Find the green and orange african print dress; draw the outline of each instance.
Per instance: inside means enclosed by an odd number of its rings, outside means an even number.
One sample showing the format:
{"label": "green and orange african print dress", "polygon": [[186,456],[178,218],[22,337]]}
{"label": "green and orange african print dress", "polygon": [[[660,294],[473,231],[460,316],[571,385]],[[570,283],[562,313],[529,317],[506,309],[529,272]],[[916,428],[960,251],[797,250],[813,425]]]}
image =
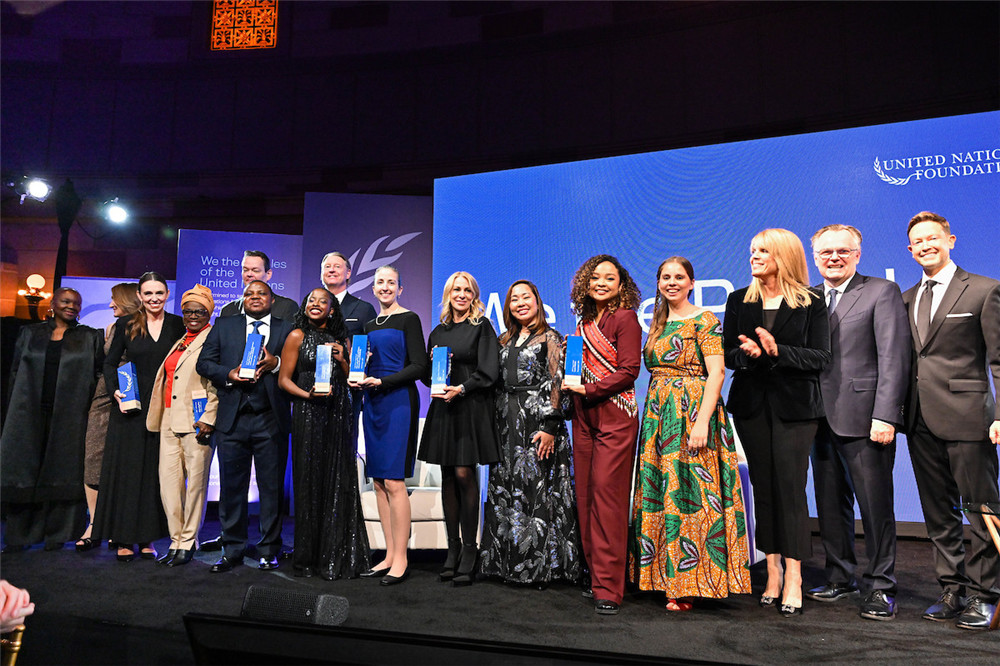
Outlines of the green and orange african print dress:
{"label": "green and orange african print dress", "polygon": [[718,598],[751,591],[744,509],[737,458],[732,431],[721,398],[710,421],[707,447],[694,456],[688,453],[687,441],[701,405],[707,376],[704,357],[723,354],[721,324],[711,312],[704,311],[693,317],[669,322],[651,349],[644,350],[644,362],[652,375],[645,403],[639,441],[639,458],[629,543],[629,579],[642,590],[664,591],[669,598],[695,597]]}

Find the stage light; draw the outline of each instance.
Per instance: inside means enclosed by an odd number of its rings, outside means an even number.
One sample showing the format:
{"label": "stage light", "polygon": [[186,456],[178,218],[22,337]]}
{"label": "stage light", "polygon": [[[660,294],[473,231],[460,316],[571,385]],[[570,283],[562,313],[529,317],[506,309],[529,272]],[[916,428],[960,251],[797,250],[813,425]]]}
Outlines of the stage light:
{"label": "stage light", "polygon": [[7,185],[20,195],[20,203],[23,204],[26,198],[31,198],[40,202],[46,201],[52,190],[48,182],[42,179],[28,176],[24,176],[14,181],[8,181]]}
{"label": "stage light", "polygon": [[119,199],[117,197],[106,202],[103,207],[103,212],[106,219],[115,224],[122,224],[128,219],[129,215],[127,209],[119,203]]}

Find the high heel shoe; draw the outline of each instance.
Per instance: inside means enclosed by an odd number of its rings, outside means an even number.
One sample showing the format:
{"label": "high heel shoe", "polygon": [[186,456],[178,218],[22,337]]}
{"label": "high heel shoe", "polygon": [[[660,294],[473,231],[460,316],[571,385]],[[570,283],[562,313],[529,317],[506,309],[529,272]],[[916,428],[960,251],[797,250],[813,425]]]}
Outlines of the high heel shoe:
{"label": "high heel shoe", "polygon": [[79,538],[75,544],[75,550],[78,552],[85,552],[95,548],[98,544],[90,538]]}
{"label": "high heel shoe", "polygon": [[762,607],[765,608],[774,606],[776,601],[776,597],[770,596],[765,594],[760,597],[758,604]]}
{"label": "high heel shoe", "polygon": [[786,603],[782,603],[778,609],[780,614],[785,617],[789,617],[803,614],[803,610],[801,606],[797,607]]}
{"label": "high heel shoe", "polygon": [[476,565],[478,554],[478,547],[475,543],[470,545],[463,545],[459,564],[452,582],[454,586],[464,586],[471,585],[473,581],[473,575]]}
{"label": "high heel shoe", "polygon": [[455,576],[461,550],[462,547],[460,539],[448,539],[448,551],[446,559],[442,568],[439,573],[439,579],[444,582],[452,580]]}

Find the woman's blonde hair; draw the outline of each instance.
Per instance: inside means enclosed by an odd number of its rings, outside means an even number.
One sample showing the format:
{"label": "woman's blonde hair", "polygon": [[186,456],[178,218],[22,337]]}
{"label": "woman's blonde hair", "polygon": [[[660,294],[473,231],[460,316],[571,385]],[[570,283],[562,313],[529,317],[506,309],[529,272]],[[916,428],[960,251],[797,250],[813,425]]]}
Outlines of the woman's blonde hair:
{"label": "woman's blonde hair", "polygon": [[[783,297],[790,308],[806,307],[814,296],[808,288],[808,268],[804,248],[800,239],[793,232],[780,228],[762,230],[751,240],[751,246],[766,249],[777,265],[778,271],[776,278]],[[756,302],[763,299],[761,282],[759,278],[753,277],[744,298],[744,303]]]}
{"label": "woman's blonde hair", "polygon": [[441,324],[450,324],[454,322],[454,315],[452,311],[450,300],[450,293],[454,286],[455,281],[459,278],[465,278],[468,282],[473,291],[474,297],[469,309],[468,322],[477,326],[485,314],[485,305],[480,299],[480,289],[478,283],[472,275],[463,271],[457,271],[450,276],[445,284],[442,298],[440,320]]}

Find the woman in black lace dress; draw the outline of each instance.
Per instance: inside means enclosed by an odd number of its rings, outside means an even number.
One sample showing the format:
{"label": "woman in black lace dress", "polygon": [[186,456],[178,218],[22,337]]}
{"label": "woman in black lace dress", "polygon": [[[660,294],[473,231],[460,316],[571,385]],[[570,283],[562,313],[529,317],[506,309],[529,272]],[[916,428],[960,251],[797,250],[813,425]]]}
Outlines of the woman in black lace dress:
{"label": "woman in black lace dress", "polygon": [[504,310],[504,320],[507,330],[500,338],[500,370],[502,383],[497,393],[496,412],[501,460],[490,468],[480,572],[483,576],[497,576],[508,582],[545,586],[553,580],[577,581],[581,573],[579,536],[572,479],[572,451],[561,405],[563,368],[562,336],[546,323],[543,305],[536,286],[529,281],[519,280],[508,289]]}
{"label": "woman in black lace dress", "polygon": [[[351,425],[353,410],[347,382],[349,345],[338,301],[327,289],[316,288],[307,295],[294,319],[296,328],[289,334],[282,350],[278,384],[293,397],[292,430],[292,455],[295,508],[294,574],[307,577],[316,574],[328,580],[357,577],[368,569],[370,552],[361,509]],[[329,394],[317,394],[314,390],[317,350],[320,345],[331,345],[333,362]]]}

